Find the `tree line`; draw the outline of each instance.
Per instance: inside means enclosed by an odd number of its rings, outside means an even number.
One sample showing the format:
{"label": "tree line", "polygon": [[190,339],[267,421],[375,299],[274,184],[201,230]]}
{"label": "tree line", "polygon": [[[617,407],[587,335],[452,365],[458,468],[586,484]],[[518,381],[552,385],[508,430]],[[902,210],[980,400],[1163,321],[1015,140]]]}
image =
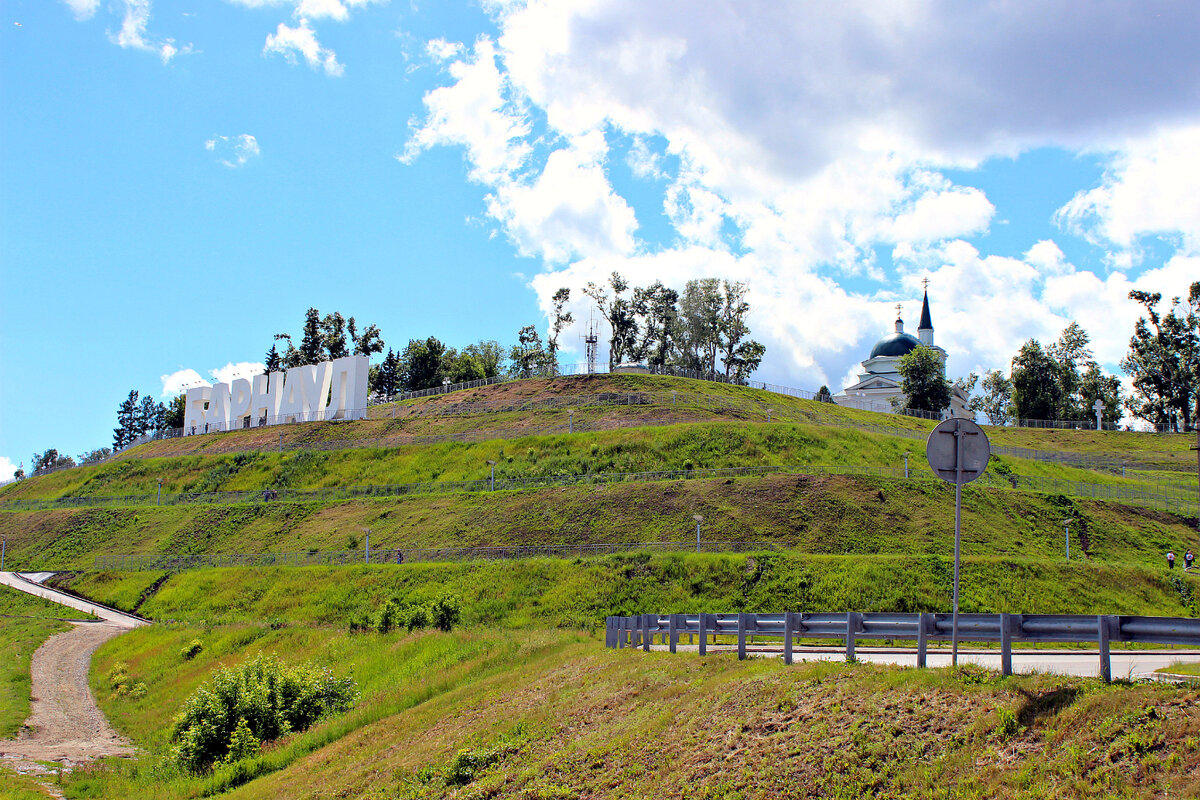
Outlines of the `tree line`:
{"label": "tree line", "polygon": [[951,383],[944,376],[944,365],[931,348],[920,346],[901,358],[898,367],[906,397],[900,407],[939,412],[949,407],[952,389],[957,386],[970,396],[967,409],[986,417],[991,424],[1004,425],[1016,420],[1048,420],[1089,422],[1095,419],[1095,403],[1101,402],[1101,421],[1109,426],[1118,423],[1126,413],[1151,424],[1157,430],[1171,433],[1193,429],[1200,420],[1200,281],[1192,283],[1185,298],[1174,297],[1167,312],[1159,309],[1162,294],[1134,290],[1128,296],[1146,308],[1146,315],[1138,319],[1120,368],[1131,378],[1133,393],[1127,395],[1118,376],[1105,373],[1091,353],[1089,334],[1073,320],[1053,343],[1043,346],[1037,339],[1029,338],[1012,358],[1008,375],[999,370],[986,371],[981,381],[974,372]]}

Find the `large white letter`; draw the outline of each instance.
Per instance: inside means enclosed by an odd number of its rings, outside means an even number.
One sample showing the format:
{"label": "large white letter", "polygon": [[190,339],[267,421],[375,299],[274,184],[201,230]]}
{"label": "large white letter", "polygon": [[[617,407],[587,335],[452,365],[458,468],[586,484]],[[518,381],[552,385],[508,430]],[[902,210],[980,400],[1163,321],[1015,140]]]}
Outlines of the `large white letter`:
{"label": "large white letter", "polygon": [[306,408],[303,386],[303,375],[311,367],[301,366],[288,369],[283,389],[279,412],[279,421],[284,422],[294,422],[303,421]]}
{"label": "large white letter", "polygon": [[369,366],[368,356],[358,355],[341,358],[332,362],[331,399],[324,419],[365,419],[367,403],[367,381]]}
{"label": "large white letter", "polygon": [[229,415],[232,427],[237,428],[243,427],[245,418],[249,415],[252,395],[250,382],[243,378],[237,378],[230,383],[230,392]]}
{"label": "large white letter", "polygon": [[328,399],[333,368],[332,361],[308,366],[301,374],[303,382],[302,387],[307,414],[305,418],[308,422],[322,420]]}
{"label": "large white letter", "polygon": [[253,378],[250,410],[252,426],[269,425],[277,424],[282,421],[279,417],[285,377],[284,372],[276,372],[269,375],[257,375]]}
{"label": "large white letter", "polygon": [[209,402],[210,388],[202,386],[188,388],[186,394],[184,421],[184,435],[192,435],[204,432],[203,428],[205,417],[205,404]]}
{"label": "large white letter", "polygon": [[217,383],[212,386],[210,390],[208,410],[205,414],[204,420],[206,424],[207,432],[228,430],[229,424],[229,418],[230,396],[229,385],[224,383]]}

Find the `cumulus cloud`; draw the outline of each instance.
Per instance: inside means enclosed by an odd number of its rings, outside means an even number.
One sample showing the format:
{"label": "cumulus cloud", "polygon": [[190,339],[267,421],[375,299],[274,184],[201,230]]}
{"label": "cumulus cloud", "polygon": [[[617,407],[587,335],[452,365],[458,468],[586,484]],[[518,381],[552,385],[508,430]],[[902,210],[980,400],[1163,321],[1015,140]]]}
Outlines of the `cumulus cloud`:
{"label": "cumulus cloud", "polygon": [[296,27],[291,27],[284,23],[279,23],[275,34],[268,34],[263,50],[263,55],[276,54],[281,55],[290,63],[297,64],[297,56],[302,57],[309,67],[316,70],[322,70],[328,75],[337,77],[344,74],[344,65],[338,62],[335,52],[320,45],[315,32],[307,19],[301,18]]}
{"label": "cumulus cloud", "polygon": [[[530,280],[545,312],[556,288],[603,280],[614,268],[640,286],[657,279],[679,288],[690,278],[709,276],[743,280],[749,284],[754,335],[769,345],[764,373],[809,387],[851,378],[872,340],[890,328],[894,302],[919,303],[921,278],[929,275],[939,340],[951,350],[953,374],[1004,365],[1026,337],[1052,340],[1072,318],[1093,323],[1096,353],[1110,365],[1119,359],[1137,310],[1126,294],[1145,279],[1117,271],[1102,278],[1070,264],[1055,241],[1031,241],[1023,258],[988,255],[962,239],[987,233],[997,210],[981,188],[949,181],[942,172],[1045,146],[1114,154],[1104,185],[1080,195],[1059,214],[1064,226],[1125,247],[1147,232],[1196,230],[1194,145],[1187,124],[1200,114],[1191,32],[1200,20],[1200,8],[1179,4],[1131,14],[1128,4],[1103,1],[1083,16],[1066,0],[1028,6],[923,0],[906,4],[849,3],[786,5],[765,2],[709,3],[703,14],[687,13],[681,4],[617,0],[579,4],[533,1],[489,4],[500,33],[462,50],[436,39],[426,47],[430,57],[446,63],[447,83],[425,94],[426,117],[413,123],[402,162],[435,145],[462,147],[472,179],[488,187],[487,213],[524,255],[542,255],[546,271]],[[621,156],[643,192],[653,183],[677,242],[641,243],[632,206],[609,180],[616,142],[629,143]],[[893,265],[875,263],[879,246],[891,246]]]}
{"label": "cumulus cloud", "polygon": [[1062,226],[1098,244],[1114,246],[1127,255],[1126,263],[1133,263],[1141,256],[1137,251],[1139,240],[1151,236],[1177,236],[1186,252],[1200,255],[1200,194],[1195,190],[1200,181],[1200,124],[1162,131],[1150,136],[1124,143],[1113,156],[1100,186],[1080,192],[1058,211],[1057,219]]}
{"label": "cumulus cloud", "polygon": [[198,372],[189,368],[179,370],[173,373],[161,375],[162,389],[161,397],[165,399],[174,397],[190,388],[198,386],[210,386],[210,382],[203,379]]}
{"label": "cumulus cloud", "polygon": [[16,470],[18,465],[13,463],[7,456],[0,456],[0,481],[6,481],[12,479]]}
{"label": "cumulus cloud", "polygon": [[62,0],[70,9],[75,19],[79,21],[84,21],[90,19],[94,16],[99,5],[99,0]]}
{"label": "cumulus cloud", "polygon": [[230,168],[235,168],[243,166],[250,160],[257,157],[262,153],[255,137],[249,134],[242,134],[234,136],[217,136],[205,141],[205,148],[216,155],[221,164]]}
{"label": "cumulus cloud", "polygon": [[427,55],[436,62],[443,62],[460,55],[463,51],[463,45],[458,42],[450,42],[444,39],[439,38],[427,42],[425,49]]}

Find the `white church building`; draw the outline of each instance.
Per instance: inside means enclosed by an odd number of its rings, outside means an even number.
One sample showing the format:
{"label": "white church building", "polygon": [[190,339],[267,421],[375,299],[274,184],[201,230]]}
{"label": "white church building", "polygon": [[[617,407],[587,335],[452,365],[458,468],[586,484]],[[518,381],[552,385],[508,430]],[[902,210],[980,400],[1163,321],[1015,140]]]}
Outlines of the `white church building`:
{"label": "white church building", "polygon": [[[886,335],[875,343],[867,359],[861,363],[862,369],[858,381],[833,397],[833,402],[844,406],[891,413],[893,409],[892,398],[903,398],[901,387],[902,378],[898,371],[899,359],[920,345],[930,347],[939,357],[944,367],[948,354],[944,349],[934,343],[934,330],[930,314],[927,290],[924,295],[921,317],[916,336],[905,332],[903,320],[897,316],[894,332]],[[952,388],[949,416],[972,419],[975,415],[966,408],[968,397],[961,389]]]}

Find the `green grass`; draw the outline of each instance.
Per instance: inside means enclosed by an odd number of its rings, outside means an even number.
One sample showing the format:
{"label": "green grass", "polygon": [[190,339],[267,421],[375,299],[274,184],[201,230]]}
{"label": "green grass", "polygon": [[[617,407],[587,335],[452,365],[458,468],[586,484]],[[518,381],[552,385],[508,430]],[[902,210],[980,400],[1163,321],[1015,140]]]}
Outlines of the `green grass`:
{"label": "green grass", "polygon": [[50,635],[70,629],[70,625],[54,618],[59,617],[81,618],[90,616],[18,591],[5,586],[0,586],[0,739],[13,738],[30,714],[30,661],[33,653]]}
{"label": "green grass", "polygon": [[[367,566],[197,570],[171,575],[137,610],[153,619],[212,624],[276,622],[342,628],[358,618],[371,615],[389,598],[424,604],[446,591],[461,597],[465,625],[521,629],[596,629],[612,614],[758,611],[948,611],[951,605],[951,562],[946,557],[876,556],[871,558],[762,553],[753,555],[635,554],[574,561],[556,560]],[[1200,579],[1167,574],[1161,570],[1094,564],[1047,564],[1032,560],[971,558],[964,561],[960,589],[962,610],[968,612],[1193,615],[1200,611]],[[100,601],[120,606],[127,586],[153,584],[159,573],[134,573],[114,582],[107,573],[82,573],[71,580],[72,589]]]}
{"label": "green grass", "polygon": [[[528,491],[417,496],[331,503],[284,503],[199,506],[68,509],[0,514],[0,534],[7,535],[10,559],[21,568],[92,569],[97,554],[275,552],[352,549],[362,546],[363,529],[369,527],[374,548],[695,541],[694,513],[704,516],[702,535],[707,541],[766,542],[813,553],[898,554],[946,554],[952,551],[953,489],[940,483],[848,476],[773,475],[725,480],[685,480],[569,487]],[[964,492],[964,552],[970,555],[1058,559],[1063,551],[1062,519],[1074,518],[1072,552],[1095,561],[1158,566],[1166,550],[1200,550],[1200,540],[1190,520],[1147,509],[1069,497],[969,486]]]}
{"label": "green grass", "polygon": [[[1200,693],[1190,687],[1105,685],[1092,680],[1037,675],[1002,679],[976,669],[915,671],[873,666],[819,663],[785,667],[776,661],[612,651],[570,632],[357,635],[298,628],[156,626],[135,631],[103,645],[93,667],[94,691],[110,719],[144,751],[142,757],[77,771],[65,780],[68,797],[182,798],[224,793],[231,798],[616,797],[1078,797],[1195,796],[1200,789]],[[356,709],[275,744],[258,756],[198,778],[184,775],[169,764],[167,731],[178,704],[218,665],[241,660],[259,652],[330,665],[338,675],[353,675],[363,692]],[[149,689],[141,700],[112,697],[103,678],[120,661]],[[199,635],[205,649],[191,662],[178,657],[181,645]]]}
{"label": "green grass", "polygon": [[1196,676],[1200,678],[1200,663],[1188,662],[1177,662],[1156,671],[1161,673],[1165,673]]}
{"label": "green grass", "polygon": [[32,779],[4,768],[0,766],[0,796],[6,800],[46,800],[50,795]]}

